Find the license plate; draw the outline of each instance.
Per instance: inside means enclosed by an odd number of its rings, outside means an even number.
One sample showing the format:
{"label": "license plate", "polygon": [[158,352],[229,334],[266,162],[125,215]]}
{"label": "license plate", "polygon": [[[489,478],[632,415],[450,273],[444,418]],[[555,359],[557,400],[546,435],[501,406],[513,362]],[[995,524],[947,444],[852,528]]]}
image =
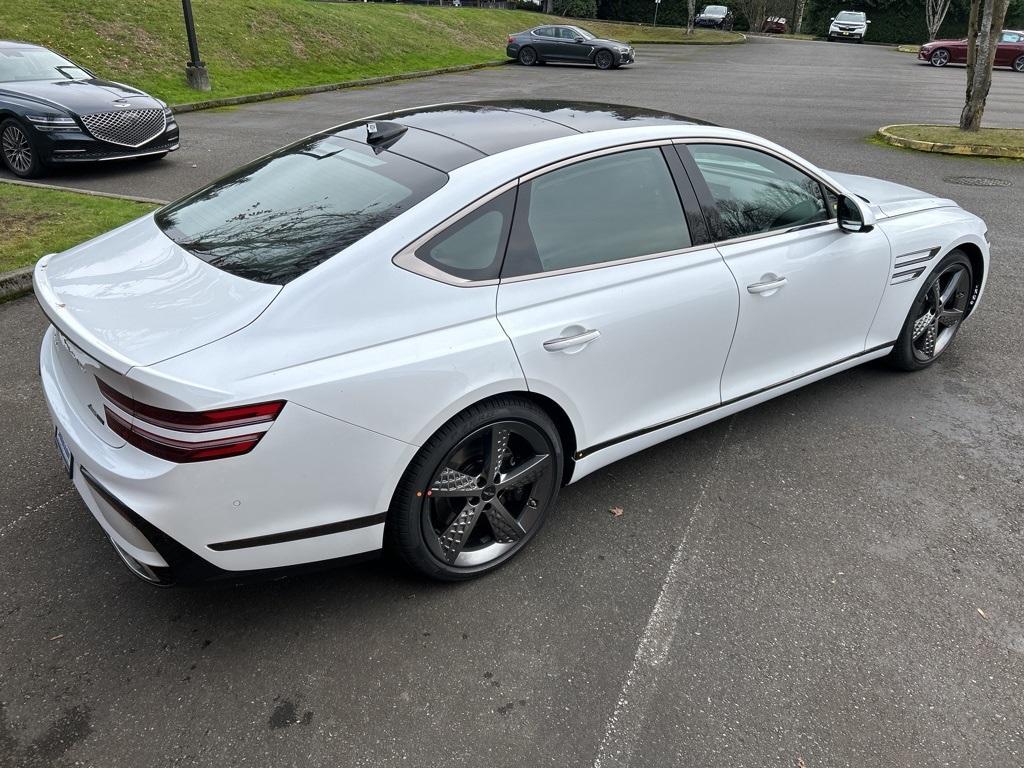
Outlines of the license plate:
{"label": "license plate", "polygon": [[67,445],[65,440],[57,428],[55,428],[55,443],[61,458],[69,477],[73,477],[73,464],[74,460],[70,449]]}

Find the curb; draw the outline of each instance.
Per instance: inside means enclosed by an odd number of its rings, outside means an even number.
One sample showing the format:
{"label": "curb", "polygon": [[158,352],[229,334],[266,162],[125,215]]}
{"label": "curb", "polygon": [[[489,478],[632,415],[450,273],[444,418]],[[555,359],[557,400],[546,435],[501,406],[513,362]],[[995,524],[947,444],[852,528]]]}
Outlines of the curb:
{"label": "curb", "polygon": [[681,41],[659,40],[631,40],[627,42],[632,45],[666,45],[689,46],[724,46],[742,44],[747,42],[747,36],[743,33],[735,33],[741,37],[734,39],[719,42],[713,41]]}
{"label": "curb", "polygon": [[176,114],[271,100],[284,97],[308,95],[338,90],[376,85],[390,82],[415,79],[443,74],[461,72],[506,65],[514,62],[509,59],[492,61],[382,76],[378,77],[324,84],[296,87],[267,92],[214,99],[171,106],[172,111]]}
{"label": "curb", "polygon": [[0,273],[0,303],[17,297],[32,291],[32,278],[34,265],[10,272],[6,273]]}
{"label": "curb", "polygon": [[[896,129],[914,124],[896,124],[881,127],[876,133],[882,140],[891,145],[920,151],[964,156],[1024,159],[1024,148],[965,144],[955,144],[927,141],[902,137],[892,133],[892,129]],[[926,127],[949,127],[926,124],[920,124]]]}
{"label": "curb", "polygon": [[72,187],[20,180],[0,178],[0,183],[81,194],[91,196],[125,200],[132,202],[160,205],[166,205],[169,201],[157,199],[119,194]]}

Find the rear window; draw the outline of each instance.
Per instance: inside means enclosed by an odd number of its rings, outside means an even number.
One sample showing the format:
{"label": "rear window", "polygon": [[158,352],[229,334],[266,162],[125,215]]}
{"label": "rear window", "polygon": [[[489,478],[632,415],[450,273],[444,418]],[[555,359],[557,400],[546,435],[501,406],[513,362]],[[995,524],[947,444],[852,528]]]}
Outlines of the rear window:
{"label": "rear window", "polygon": [[155,222],[171,240],[203,261],[237,276],[264,283],[285,284],[307,272],[432,194],[446,183],[447,175],[414,161],[384,151],[378,154],[368,145],[340,137],[320,135],[274,153],[159,211]]}

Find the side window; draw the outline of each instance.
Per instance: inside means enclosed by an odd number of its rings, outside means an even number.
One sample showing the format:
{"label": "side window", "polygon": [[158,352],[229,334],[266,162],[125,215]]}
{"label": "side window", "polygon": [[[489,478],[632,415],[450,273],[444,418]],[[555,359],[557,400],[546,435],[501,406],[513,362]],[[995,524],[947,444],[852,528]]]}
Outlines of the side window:
{"label": "side window", "polygon": [[535,34],[542,37],[556,37],[557,35],[555,29],[550,27],[543,27],[535,30]]}
{"label": "side window", "polygon": [[693,144],[687,146],[710,191],[718,216],[716,239],[723,240],[830,220],[834,209],[825,198],[822,186],[815,180],[787,163],[760,151],[731,145]]}
{"label": "side window", "polygon": [[573,41],[578,37],[578,33],[574,30],[570,28],[566,27],[559,28],[559,37],[566,40]]}
{"label": "side window", "polygon": [[416,250],[416,257],[440,270],[457,277],[470,280],[485,280],[498,278],[515,202],[515,189],[506,192],[460,219]]}
{"label": "side window", "polygon": [[555,271],[682,249],[692,245],[679,198],[668,168],[659,148],[645,148],[590,159],[557,169],[521,185],[515,221],[503,272],[504,277]]}

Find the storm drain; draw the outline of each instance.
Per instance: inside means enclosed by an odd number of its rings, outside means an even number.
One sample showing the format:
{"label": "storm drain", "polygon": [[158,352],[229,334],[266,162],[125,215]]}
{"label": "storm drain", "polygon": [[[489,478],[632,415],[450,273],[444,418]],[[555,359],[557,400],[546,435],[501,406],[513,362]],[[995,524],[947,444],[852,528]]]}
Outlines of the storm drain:
{"label": "storm drain", "polygon": [[1001,179],[984,177],[956,176],[954,177],[947,177],[943,180],[948,183],[967,186],[982,187],[1013,187],[1012,181]]}

